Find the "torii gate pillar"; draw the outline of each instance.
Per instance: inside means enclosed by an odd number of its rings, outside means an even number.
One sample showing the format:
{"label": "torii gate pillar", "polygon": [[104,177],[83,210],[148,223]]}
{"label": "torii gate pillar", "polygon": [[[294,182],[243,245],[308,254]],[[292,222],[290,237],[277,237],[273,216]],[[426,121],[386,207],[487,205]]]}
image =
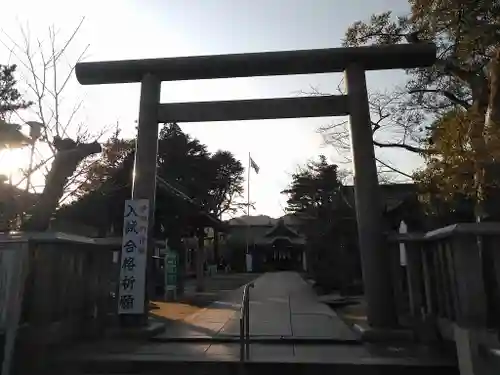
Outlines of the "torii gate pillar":
{"label": "torii gate pillar", "polygon": [[149,300],[154,297],[155,287],[153,283],[154,278],[147,274],[153,270],[154,240],[154,231],[155,223],[154,216],[155,210],[157,159],[158,147],[158,136],[159,128],[157,110],[160,98],[161,81],[157,79],[154,75],[148,73],[144,75],[141,81],[139,117],[138,124],[132,185],[132,199],[147,199],[149,202],[149,222],[146,248],[147,254],[146,275],[146,293],[144,313],[139,319],[146,323],[148,318]]}
{"label": "torii gate pillar", "polygon": [[364,68],[358,64],[352,64],[345,69],[350,118],[350,131],[355,183],[354,181],[356,213],[359,244],[364,285],[364,292],[367,305],[367,316],[371,326],[386,327],[394,326],[397,320],[395,313],[392,289],[387,287],[392,284],[388,250],[384,243],[382,208],[374,150],[366,80]]}

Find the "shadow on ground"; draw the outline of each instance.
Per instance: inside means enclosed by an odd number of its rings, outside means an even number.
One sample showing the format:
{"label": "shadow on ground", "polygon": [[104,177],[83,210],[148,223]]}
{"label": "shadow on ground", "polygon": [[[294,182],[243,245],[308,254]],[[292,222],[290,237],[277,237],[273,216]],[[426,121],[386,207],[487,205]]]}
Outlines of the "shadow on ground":
{"label": "shadow on ground", "polygon": [[156,320],[166,324],[166,331],[170,333],[171,337],[175,337],[188,335],[195,338],[206,338],[215,336],[221,329],[217,323],[210,324],[210,322],[201,324],[195,320],[198,314],[205,313],[210,305],[209,312],[214,315],[231,315],[239,311],[243,286],[259,277],[259,274],[246,274],[217,274],[209,278],[206,278],[203,292],[196,292],[196,280],[191,279],[186,284],[185,293],[175,301],[153,301],[150,305],[150,316]]}

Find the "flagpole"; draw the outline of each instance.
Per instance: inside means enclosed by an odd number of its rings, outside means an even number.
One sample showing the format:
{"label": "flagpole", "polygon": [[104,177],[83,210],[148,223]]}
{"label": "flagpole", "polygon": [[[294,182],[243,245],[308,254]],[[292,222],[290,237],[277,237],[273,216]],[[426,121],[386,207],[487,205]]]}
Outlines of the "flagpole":
{"label": "flagpole", "polygon": [[[248,169],[247,174],[248,172],[247,179],[247,218],[248,216],[247,223],[246,244],[246,254],[249,254],[249,246],[250,226],[249,218],[250,214],[250,184],[251,164],[251,156],[249,151],[248,156]],[[246,263],[246,258],[245,260],[245,265]]]}
{"label": "flagpole", "polygon": [[250,216],[250,183],[251,165],[251,156],[249,151],[248,158],[248,168],[247,187],[247,216]]}

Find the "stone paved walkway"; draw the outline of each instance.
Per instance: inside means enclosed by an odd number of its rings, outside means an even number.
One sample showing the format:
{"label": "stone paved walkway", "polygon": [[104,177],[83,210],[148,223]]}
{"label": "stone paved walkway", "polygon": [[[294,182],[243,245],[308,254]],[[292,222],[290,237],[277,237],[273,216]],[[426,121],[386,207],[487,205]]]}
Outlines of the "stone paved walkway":
{"label": "stone paved walkway", "polygon": [[[372,374],[373,366],[381,373],[393,374],[406,373],[408,369],[437,370],[440,375],[455,374],[456,361],[452,354],[441,352],[435,348],[428,348],[416,345],[366,344],[361,342],[342,320],[328,307],[320,302],[312,289],[297,273],[289,272],[266,273],[255,281],[255,288],[251,290],[250,332],[252,339],[250,346],[250,363],[327,365],[342,369],[343,373],[352,373],[351,369],[343,366],[357,365],[355,374],[367,373]],[[199,362],[202,374],[211,363],[238,363],[240,355],[238,322],[242,288],[224,294],[221,299],[185,318],[170,321],[165,332],[149,341],[117,339],[79,345],[59,355],[56,362],[57,366],[92,369],[97,373],[105,373],[105,369],[112,369],[114,374],[120,371],[126,373],[153,368],[158,373],[170,372],[182,374],[180,369],[173,368],[174,364],[189,363],[185,373],[194,374],[192,366]],[[360,366],[368,372],[359,372]],[[315,374],[319,371],[313,368]]]}
{"label": "stone paved walkway", "polygon": [[[250,290],[250,333],[252,340],[281,339],[357,341],[357,337],[339,317],[327,306],[319,301],[313,290],[297,273],[291,272],[266,273],[255,281],[255,287]],[[224,299],[213,303],[206,308],[181,320],[169,322],[166,331],[155,339],[160,340],[215,338],[239,338],[239,319],[242,288],[230,293],[226,294]]]}

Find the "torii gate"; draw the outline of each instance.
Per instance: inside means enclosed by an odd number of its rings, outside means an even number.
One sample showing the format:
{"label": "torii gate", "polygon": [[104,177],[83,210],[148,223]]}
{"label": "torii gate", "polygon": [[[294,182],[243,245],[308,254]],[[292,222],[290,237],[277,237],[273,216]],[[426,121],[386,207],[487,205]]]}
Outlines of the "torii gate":
{"label": "torii gate", "polygon": [[[355,179],[355,195],[359,242],[365,293],[368,309],[368,322],[372,328],[389,328],[396,325],[396,319],[391,282],[389,253],[385,247],[382,229],[382,212],[375,159],[365,74],[366,70],[405,69],[430,66],[436,61],[436,47],[431,43],[393,45],[241,54],[120,61],[78,63],[76,67],[76,77],[82,85],[141,82],[140,108],[132,195],[132,199],[148,199],[150,203],[150,231],[153,227],[156,180],[156,165],[159,123],[180,122],[225,121],[336,116],[349,115],[351,139]],[[347,95],[228,101],[160,104],[160,86],[162,81],[190,80],[339,72],[344,71],[347,83]],[[153,256],[153,237],[151,232],[148,238],[148,259]]]}

